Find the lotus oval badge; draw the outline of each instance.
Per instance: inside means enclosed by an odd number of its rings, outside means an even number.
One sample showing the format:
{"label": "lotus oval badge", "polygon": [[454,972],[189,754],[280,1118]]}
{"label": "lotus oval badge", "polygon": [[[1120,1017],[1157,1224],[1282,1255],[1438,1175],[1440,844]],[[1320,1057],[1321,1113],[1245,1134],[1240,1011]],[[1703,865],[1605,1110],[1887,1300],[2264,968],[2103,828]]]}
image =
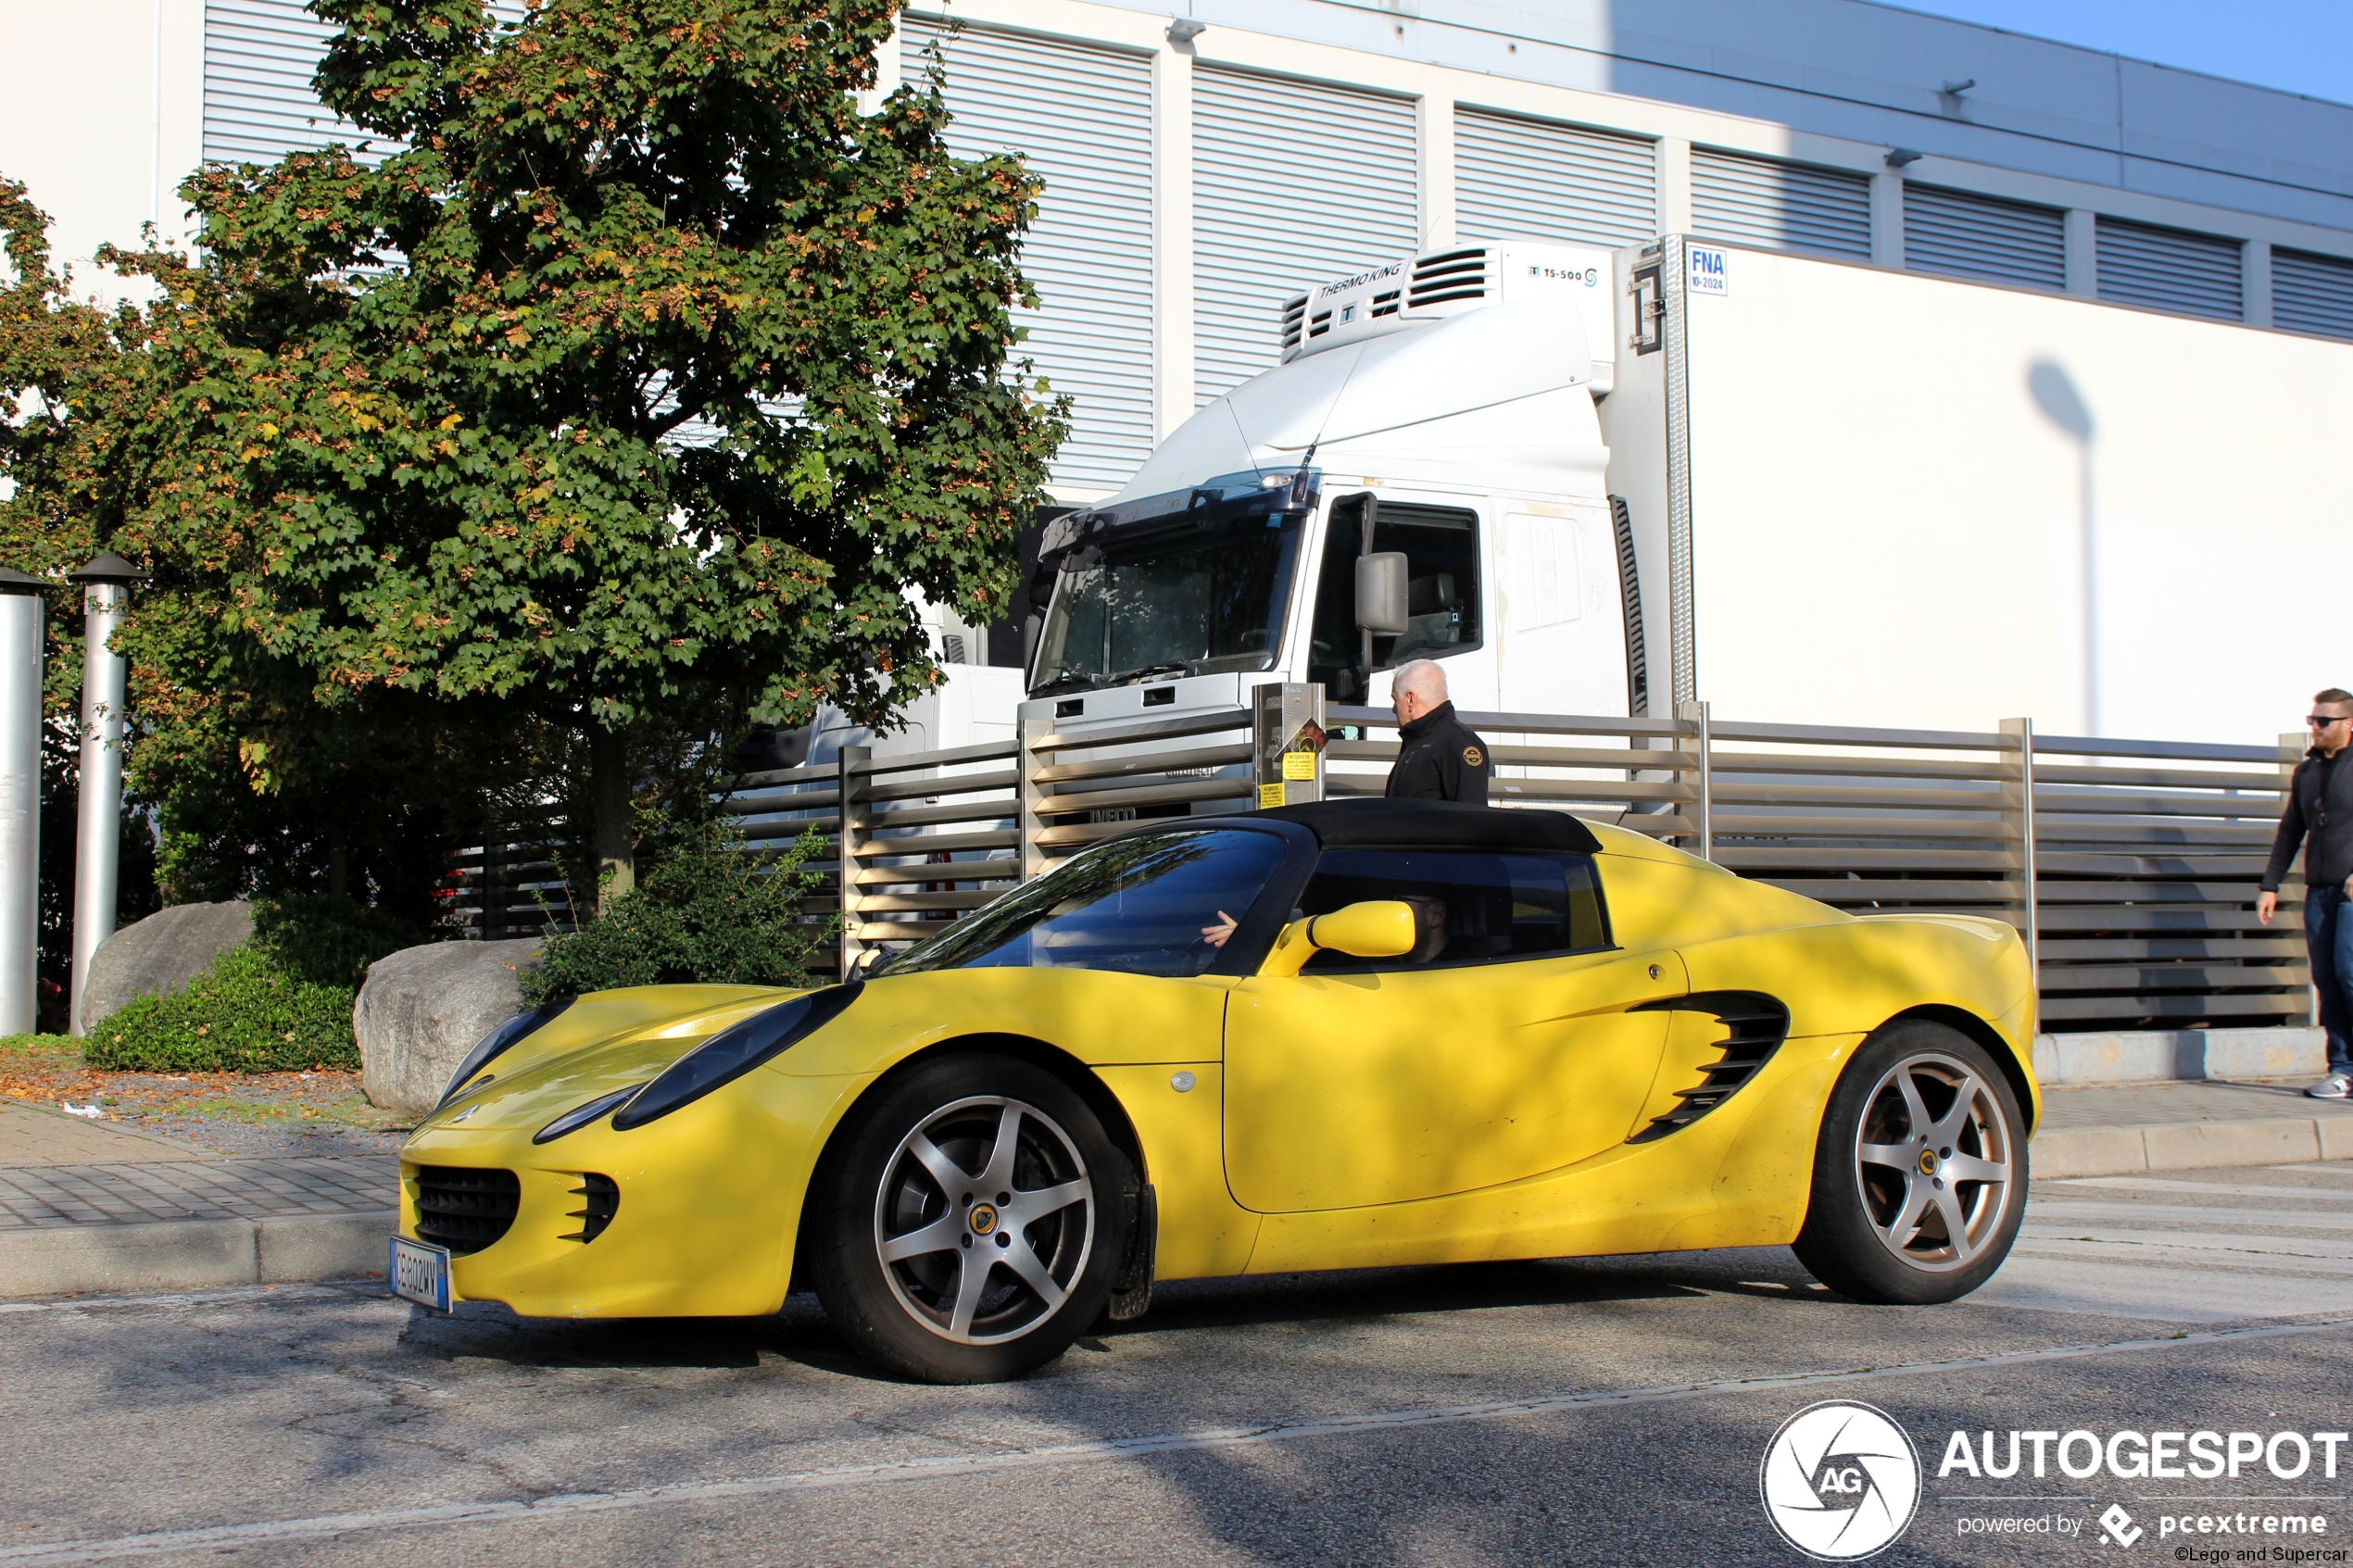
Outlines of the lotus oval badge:
{"label": "lotus oval badge", "polygon": [[998,1227],[999,1216],[995,1207],[985,1203],[975,1205],[971,1211],[968,1220],[969,1227],[975,1235],[988,1236]]}

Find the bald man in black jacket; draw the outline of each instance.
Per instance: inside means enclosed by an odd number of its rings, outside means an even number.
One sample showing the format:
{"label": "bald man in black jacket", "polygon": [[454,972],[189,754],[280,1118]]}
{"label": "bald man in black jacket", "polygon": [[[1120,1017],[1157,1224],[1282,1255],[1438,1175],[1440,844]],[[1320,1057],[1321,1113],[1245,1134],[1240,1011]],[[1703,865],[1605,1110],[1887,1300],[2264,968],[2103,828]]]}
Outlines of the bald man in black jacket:
{"label": "bald man in black jacket", "polygon": [[1392,708],[1400,722],[1401,752],[1388,778],[1385,794],[1390,797],[1434,799],[1487,805],[1491,767],[1485,741],[1458,719],[1448,695],[1444,671],[1437,662],[1421,659],[1399,667],[1392,679]]}

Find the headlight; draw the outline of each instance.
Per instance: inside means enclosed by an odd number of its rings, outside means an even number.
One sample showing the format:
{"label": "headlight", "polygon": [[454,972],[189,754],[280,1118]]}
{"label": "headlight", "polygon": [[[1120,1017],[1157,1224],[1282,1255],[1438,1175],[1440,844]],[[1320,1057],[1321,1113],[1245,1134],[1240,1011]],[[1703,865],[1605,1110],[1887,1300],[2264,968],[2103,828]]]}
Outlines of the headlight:
{"label": "headlight", "polygon": [[615,1130],[624,1131],[640,1126],[688,1104],[774,1057],[843,1011],[863,986],[855,981],[815,991],[766,1010],[714,1035],[670,1067],[612,1118]]}
{"label": "headlight", "polygon": [[451,1079],[438,1105],[446,1105],[471,1078],[499,1055],[563,1012],[574,998],[566,996],[512,1018],[491,1031],[472,1048]]}
{"label": "headlight", "polygon": [[639,1084],[613,1092],[567,1112],[549,1123],[534,1135],[533,1142],[537,1145],[547,1143],[590,1123],[623,1105],[646,1085]]}

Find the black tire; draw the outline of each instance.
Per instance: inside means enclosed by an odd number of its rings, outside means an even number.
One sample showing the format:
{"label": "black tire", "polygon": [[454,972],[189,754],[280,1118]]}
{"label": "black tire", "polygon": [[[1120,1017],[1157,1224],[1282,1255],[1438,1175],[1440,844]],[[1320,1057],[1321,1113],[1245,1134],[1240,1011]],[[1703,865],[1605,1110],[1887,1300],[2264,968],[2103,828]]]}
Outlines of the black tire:
{"label": "black tire", "polygon": [[833,1323],[862,1353],[894,1372],[932,1383],[970,1384],[1015,1378],[1059,1357],[1099,1316],[1110,1293],[1126,1243],[1122,1158],[1084,1100],[1052,1075],[1028,1063],[992,1054],[958,1054],[925,1060],[857,1110],[836,1139],[812,1185],[815,1288]]}
{"label": "black tire", "polygon": [[2024,1121],[2014,1088],[1985,1048],[1945,1024],[1911,1019],[1886,1026],[1866,1040],[1847,1065],[1830,1098],[1818,1144],[1807,1217],[1794,1246],[1798,1258],[1822,1284],[1858,1301],[1893,1305],[1942,1303],[1959,1298],[1981,1286],[2007,1258],[2022,1219],[2029,1172]]}

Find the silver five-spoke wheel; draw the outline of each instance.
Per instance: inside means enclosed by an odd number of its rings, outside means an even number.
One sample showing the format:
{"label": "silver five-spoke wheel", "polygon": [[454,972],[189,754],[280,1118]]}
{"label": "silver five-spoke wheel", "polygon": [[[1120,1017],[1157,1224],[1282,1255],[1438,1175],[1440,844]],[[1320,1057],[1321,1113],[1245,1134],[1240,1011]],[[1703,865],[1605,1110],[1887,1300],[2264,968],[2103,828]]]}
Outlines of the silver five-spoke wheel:
{"label": "silver five-spoke wheel", "polygon": [[1001,1096],[976,1096],[942,1107],[908,1133],[886,1163],[875,1203],[872,1232],[878,1260],[894,1297],[917,1323],[946,1340],[963,1345],[990,1346],[1026,1335],[1062,1308],[1088,1266],[1098,1227],[1092,1181],[1076,1142],[1055,1120],[1033,1105]]}
{"label": "silver five-spoke wheel", "polygon": [[1869,1223],[1881,1243],[1911,1268],[1931,1272],[1959,1270],[1973,1264],[2002,1232],[2016,1176],[2013,1136],[2004,1107],[1984,1073],[1954,1054],[1926,1052],[1906,1057],[1883,1073],[1868,1095],[1854,1147],[1855,1173]]}

